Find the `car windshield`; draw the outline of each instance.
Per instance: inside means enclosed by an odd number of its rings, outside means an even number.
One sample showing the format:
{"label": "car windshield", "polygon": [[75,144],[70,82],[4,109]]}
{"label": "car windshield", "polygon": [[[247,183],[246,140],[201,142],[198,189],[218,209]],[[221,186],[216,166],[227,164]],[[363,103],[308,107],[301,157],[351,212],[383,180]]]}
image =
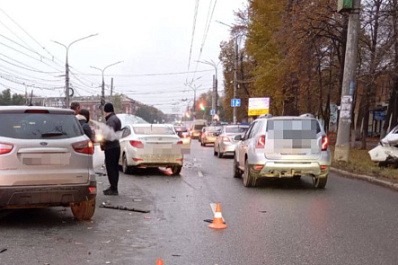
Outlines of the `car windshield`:
{"label": "car windshield", "polygon": [[50,138],[61,139],[79,136],[83,134],[82,130],[77,120],[74,116],[69,114],[31,113],[10,113],[5,114],[0,114],[1,125],[0,128],[0,136],[21,139],[37,139]]}
{"label": "car windshield", "polygon": [[225,130],[226,133],[245,133],[247,131],[248,127],[239,127],[235,126],[237,127],[226,127]]}
{"label": "car windshield", "polygon": [[176,135],[171,127],[163,126],[165,127],[151,126],[146,127],[138,126],[133,126],[133,129],[135,134],[146,135]]}

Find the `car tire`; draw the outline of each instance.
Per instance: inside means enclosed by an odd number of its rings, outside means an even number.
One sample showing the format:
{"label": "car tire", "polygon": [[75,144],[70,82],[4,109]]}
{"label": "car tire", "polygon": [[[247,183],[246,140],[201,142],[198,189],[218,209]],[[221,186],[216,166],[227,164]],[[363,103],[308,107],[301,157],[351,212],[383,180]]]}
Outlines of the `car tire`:
{"label": "car tire", "polygon": [[220,146],[218,147],[219,149],[218,154],[218,158],[223,158],[224,155],[223,154],[221,151]]}
{"label": "car tire", "polygon": [[236,178],[241,178],[242,176],[242,174],[238,166],[238,164],[234,156],[233,169],[233,177]]}
{"label": "car tire", "polygon": [[182,167],[183,166],[173,166],[171,167],[172,173],[172,175],[179,175],[181,171]]}
{"label": "car tire", "polygon": [[326,177],[313,176],[313,184],[314,188],[319,189],[324,189],[326,185],[328,177],[328,175],[324,176]]}
{"label": "car tire", "polygon": [[256,183],[256,179],[255,177],[250,170],[249,164],[247,159],[245,162],[245,168],[243,174],[243,185],[246,187],[254,187]]}
{"label": "car tire", "polygon": [[218,151],[217,153],[216,149],[214,145],[214,156],[217,156],[218,155]]}
{"label": "car tire", "polygon": [[78,203],[72,203],[70,206],[72,212],[75,218],[82,221],[89,220],[91,219],[94,214],[95,210],[96,199],[95,198]]}
{"label": "car tire", "polygon": [[123,155],[122,165],[122,169],[123,173],[127,174],[131,174],[133,171],[131,166],[128,166],[127,161],[126,155]]}

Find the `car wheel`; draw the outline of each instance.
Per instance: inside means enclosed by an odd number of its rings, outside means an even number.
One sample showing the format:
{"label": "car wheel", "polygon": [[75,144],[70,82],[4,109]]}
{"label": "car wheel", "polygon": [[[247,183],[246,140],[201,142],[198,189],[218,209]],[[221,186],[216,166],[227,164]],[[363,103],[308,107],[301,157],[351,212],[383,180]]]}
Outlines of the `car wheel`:
{"label": "car wheel", "polygon": [[219,149],[218,154],[218,158],[223,158],[223,153],[221,151],[220,146],[218,147]]}
{"label": "car wheel", "polygon": [[215,157],[218,153],[216,150],[215,145],[214,147],[214,155]]}
{"label": "car wheel", "polygon": [[173,166],[171,167],[172,173],[172,175],[179,175],[181,171],[182,167],[183,166]]}
{"label": "car wheel", "polygon": [[256,183],[256,179],[255,177],[250,170],[248,160],[246,160],[245,163],[245,167],[243,177],[243,185],[246,187],[254,187]]}
{"label": "car wheel", "polygon": [[94,198],[78,203],[73,203],[70,205],[71,209],[72,212],[75,218],[79,220],[90,220],[94,214],[95,210],[95,206],[96,202],[95,197]]}
{"label": "car wheel", "polygon": [[122,167],[123,173],[127,174],[131,174],[132,172],[132,167],[130,166],[128,166],[127,161],[126,155],[123,155]]}
{"label": "car wheel", "polygon": [[235,178],[239,178],[243,175],[242,174],[238,166],[238,164],[234,156],[233,171],[233,177]]}
{"label": "car wheel", "polygon": [[326,177],[313,176],[313,184],[316,189],[324,189],[326,185],[328,177],[328,175],[324,176]]}

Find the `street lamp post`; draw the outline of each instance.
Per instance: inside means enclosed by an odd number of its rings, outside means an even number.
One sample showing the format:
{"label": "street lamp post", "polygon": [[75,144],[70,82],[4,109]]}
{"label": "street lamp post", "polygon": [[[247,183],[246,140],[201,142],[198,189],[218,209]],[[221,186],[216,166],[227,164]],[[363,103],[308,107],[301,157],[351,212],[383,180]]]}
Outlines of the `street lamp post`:
{"label": "street lamp post", "polygon": [[104,73],[106,69],[110,67],[123,62],[124,61],[120,61],[113,63],[109,65],[108,65],[102,69],[97,67],[91,66],[91,68],[96,69],[101,71],[102,75],[101,95],[101,103],[100,101],[101,110],[103,110],[103,106],[105,105],[105,88]]}
{"label": "street lamp post", "polygon": [[[234,36],[234,48],[235,52],[234,65],[234,84],[233,97],[235,100],[237,96],[238,82],[237,76],[238,66],[239,55],[238,52],[239,52],[238,47],[238,37],[244,36],[241,34]],[[233,107],[233,124],[236,124],[237,122],[237,107]],[[215,21],[218,23],[228,27],[232,30],[233,28],[233,26],[232,26],[220,21]]]}
{"label": "street lamp post", "polygon": [[217,92],[218,86],[218,82],[217,67],[220,62],[217,63],[217,64],[212,60],[210,61],[199,61],[197,62],[213,66],[215,70],[215,74],[213,77],[213,84],[212,103],[212,109],[213,109],[215,114],[219,114],[218,111],[217,103],[218,101],[218,90]]}
{"label": "street lamp post", "polygon": [[69,107],[70,97],[69,91],[70,87],[69,69],[68,58],[69,49],[71,45],[79,41],[98,35],[98,33],[94,34],[92,34],[82,38],[80,38],[72,42],[67,46],[57,41],[52,41],[64,47],[65,47],[66,51],[65,70],[65,107],[67,108]]}

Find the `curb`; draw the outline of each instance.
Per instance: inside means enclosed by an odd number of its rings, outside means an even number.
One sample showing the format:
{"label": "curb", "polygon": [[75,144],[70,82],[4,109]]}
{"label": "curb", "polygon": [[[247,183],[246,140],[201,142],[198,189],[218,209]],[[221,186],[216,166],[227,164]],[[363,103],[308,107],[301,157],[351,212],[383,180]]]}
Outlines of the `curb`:
{"label": "curb", "polygon": [[343,170],[336,168],[332,167],[331,166],[330,171],[341,174],[343,177],[357,179],[369,182],[374,184],[392,189],[398,191],[398,183],[390,182],[391,181],[382,180],[372,176],[364,175],[357,174]]}

